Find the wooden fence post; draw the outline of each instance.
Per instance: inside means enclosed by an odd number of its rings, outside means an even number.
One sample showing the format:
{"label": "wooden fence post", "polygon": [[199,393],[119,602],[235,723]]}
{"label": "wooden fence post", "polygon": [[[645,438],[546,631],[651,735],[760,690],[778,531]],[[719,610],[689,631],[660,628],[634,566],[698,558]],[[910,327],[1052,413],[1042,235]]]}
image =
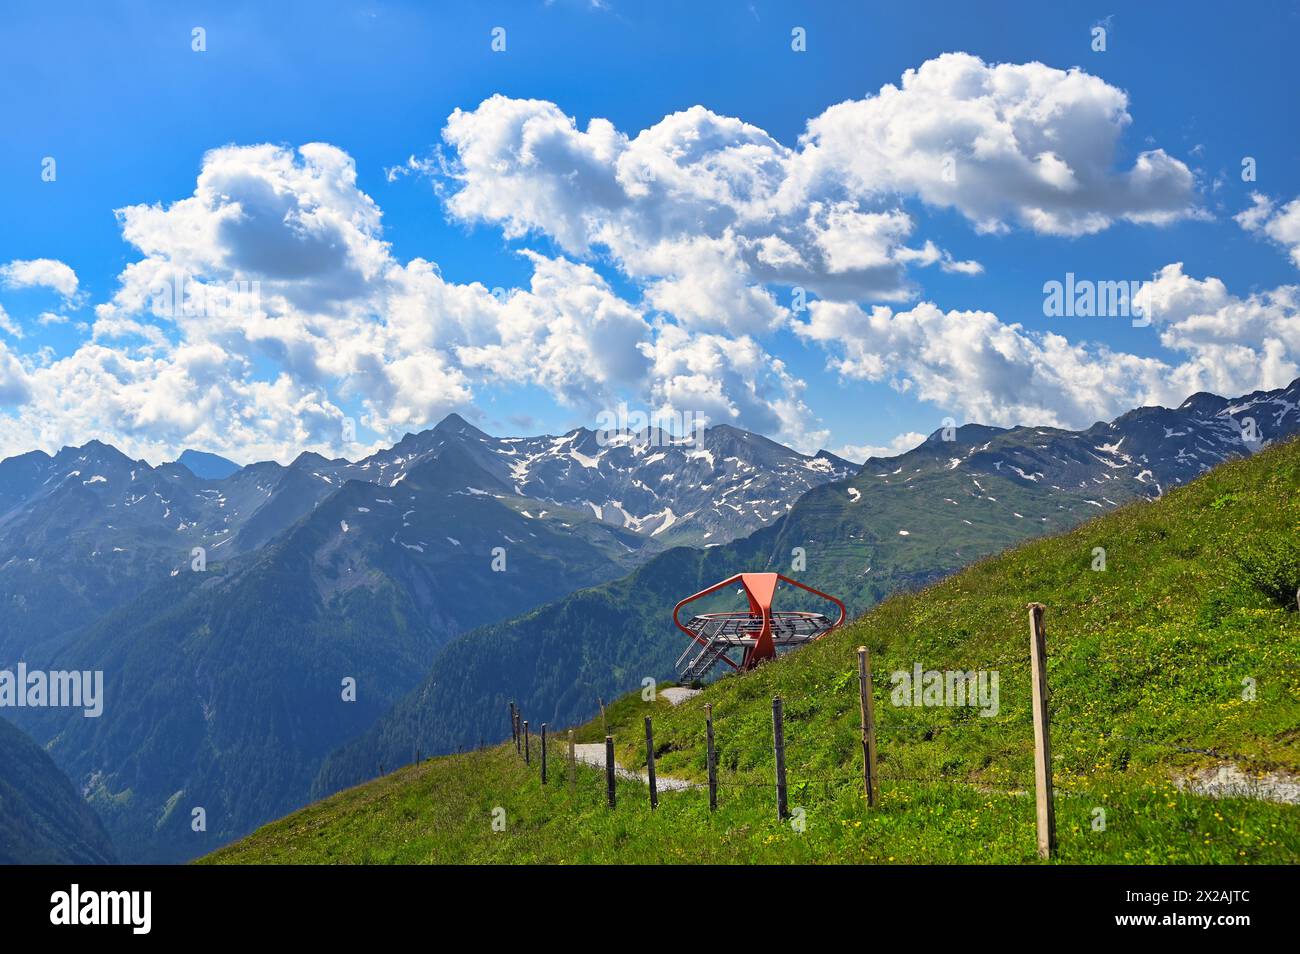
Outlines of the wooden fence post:
{"label": "wooden fence post", "polygon": [[512,700],[509,704],[512,739],[512,743],[517,741],[517,732],[518,728],[517,724],[515,703]]}
{"label": "wooden fence post", "polygon": [[541,727],[541,785],[547,785],[547,723],[543,723]]}
{"label": "wooden fence post", "polygon": [[781,697],[777,696],[773,698],[772,708],[773,712],[773,723],[778,819],[783,820],[788,816],[786,776],[785,767],[785,749],[783,729],[783,709]]}
{"label": "wooden fence post", "polygon": [[530,744],[529,723],[525,719],[522,724],[523,730],[523,740],[524,756],[526,764],[530,764],[530,752],[531,748]]}
{"label": "wooden fence post", "polygon": [[1029,604],[1032,695],[1035,759],[1036,818],[1038,853],[1041,858],[1049,859],[1056,849],[1056,840],[1050,736],[1050,716],[1048,698],[1045,634],[1043,619],[1045,607],[1038,603]]}
{"label": "wooden fence post", "polygon": [[859,646],[858,651],[858,666],[860,697],[861,739],[863,758],[864,784],[868,805],[874,807],[879,799],[875,724],[872,673],[869,652],[865,646]]}
{"label": "wooden fence post", "polygon": [[645,723],[648,785],[651,809],[657,808],[658,803],[655,764],[655,755],[654,750],[651,717],[645,716]]}
{"label": "wooden fence post", "polygon": [[711,811],[715,811],[717,807],[717,784],[716,759],[712,713],[712,703],[705,705],[706,711],[706,760],[708,777],[709,799],[709,806]]}
{"label": "wooden fence post", "polygon": [[602,698],[598,698],[601,713],[602,725],[602,732],[608,736],[608,729],[605,705]]}
{"label": "wooden fence post", "polygon": [[607,799],[608,807],[614,808],[616,803],[614,745],[612,736],[606,734],[605,741],[605,756]]}
{"label": "wooden fence post", "polygon": [[576,752],[573,729],[568,729],[569,758],[569,782],[571,794],[575,790],[576,784]]}
{"label": "wooden fence post", "polygon": [[515,721],[514,738],[517,754],[521,753],[522,732],[520,723],[521,719],[521,712],[516,707],[514,715]]}

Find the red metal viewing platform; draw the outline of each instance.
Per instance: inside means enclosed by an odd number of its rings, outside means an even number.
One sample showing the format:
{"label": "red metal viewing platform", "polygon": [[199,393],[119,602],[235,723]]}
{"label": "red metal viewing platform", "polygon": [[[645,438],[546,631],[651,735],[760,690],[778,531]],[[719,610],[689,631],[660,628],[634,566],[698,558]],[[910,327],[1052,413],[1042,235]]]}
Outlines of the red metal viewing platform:
{"label": "red metal viewing platform", "polygon": [[[679,602],[672,613],[675,625],[691,637],[692,642],[677,660],[676,667],[680,681],[688,683],[703,677],[721,660],[736,670],[748,670],[765,660],[775,658],[779,648],[788,650],[816,640],[843,623],[846,613],[844,604],[836,598],[778,573],[739,573]],[[772,605],[777,586],[782,581],[834,603],[839,609],[839,617],[833,622],[824,614],[798,611],[773,612]],[[685,605],[737,583],[749,601],[749,612],[725,612],[696,615],[684,625],[679,618],[680,611]],[[741,661],[733,660],[728,654],[733,649],[742,649]]]}

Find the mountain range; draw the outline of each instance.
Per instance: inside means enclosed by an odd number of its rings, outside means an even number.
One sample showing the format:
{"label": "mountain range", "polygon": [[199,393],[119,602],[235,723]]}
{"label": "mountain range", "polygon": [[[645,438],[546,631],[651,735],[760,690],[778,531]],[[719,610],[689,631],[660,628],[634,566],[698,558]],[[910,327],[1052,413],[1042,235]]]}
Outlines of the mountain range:
{"label": "mountain range", "polygon": [[[723,543],[772,522],[808,488],[846,476],[854,466],[825,452],[809,458],[759,436],[725,426],[711,428],[697,441],[676,441],[662,432],[600,434],[581,428],[560,437],[492,438],[452,414],[437,426],[357,462],[304,453],[287,466],[265,461],[240,468],[218,456],[188,450],[175,462],[153,467],[97,440],[50,455],[36,451],[0,461],[0,603],[10,609],[0,620],[0,662],[59,647],[78,628],[194,564],[194,547],[204,548],[204,561],[226,561],[262,547],[351,483],[395,489],[413,472],[440,459],[438,480],[463,495],[478,495],[500,501],[496,543],[525,542],[538,527],[586,539],[597,551],[580,559],[578,573],[611,576],[670,543]],[[360,502],[348,525],[412,554],[463,555],[465,543],[455,533],[456,519],[440,530],[426,521],[408,522],[410,508],[390,509],[414,496],[403,490]]]}

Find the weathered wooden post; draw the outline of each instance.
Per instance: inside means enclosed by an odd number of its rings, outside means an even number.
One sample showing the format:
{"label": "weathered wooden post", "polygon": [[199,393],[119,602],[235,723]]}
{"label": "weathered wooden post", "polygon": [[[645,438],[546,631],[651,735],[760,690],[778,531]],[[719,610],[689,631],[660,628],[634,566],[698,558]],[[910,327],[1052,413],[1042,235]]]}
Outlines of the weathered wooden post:
{"label": "weathered wooden post", "polygon": [[568,729],[568,739],[569,751],[568,755],[569,765],[569,783],[571,795],[575,791],[576,783],[576,753],[574,731],[573,729]]}
{"label": "weathered wooden post", "polygon": [[786,775],[785,766],[785,750],[783,728],[783,707],[781,698],[777,695],[773,700],[773,725],[778,816],[779,820],[783,820],[788,816]]}
{"label": "weathered wooden post", "polygon": [[524,756],[526,764],[530,764],[530,752],[531,748],[530,743],[529,723],[525,719],[522,724],[523,730],[523,740]]}
{"label": "weathered wooden post", "polygon": [[715,811],[717,807],[717,784],[716,761],[714,734],[712,715],[712,703],[705,705],[706,713],[706,760],[708,777],[709,799],[709,806],[711,811]]}
{"label": "weathered wooden post", "polygon": [[655,755],[654,750],[651,717],[645,716],[645,725],[648,785],[651,809],[657,808],[658,803],[655,764]]}
{"label": "weathered wooden post", "polygon": [[1036,816],[1038,853],[1041,858],[1049,859],[1056,848],[1056,840],[1050,736],[1050,717],[1047,678],[1047,661],[1043,618],[1045,607],[1038,603],[1029,603],[1032,695],[1035,759]]}
{"label": "weathered wooden post", "polygon": [[858,651],[858,667],[860,698],[861,740],[863,755],[864,786],[868,805],[874,807],[879,799],[878,780],[876,765],[877,760],[872,673],[869,652],[865,646],[859,646]]}
{"label": "weathered wooden post", "polygon": [[541,785],[547,785],[547,723],[543,723],[541,727]]}
{"label": "weathered wooden post", "polygon": [[521,724],[521,714],[520,710],[516,708],[514,714],[515,723],[514,732],[514,738],[517,754],[521,752],[522,735]]}
{"label": "weathered wooden post", "polygon": [[614,808],[616,803],[614,745],[612,736],[606,734],[605,741],[605,760],[607,797],[608,807]]}
{"label": "weathered wooden post", "polygon": [[515,704],[512,700],[509,704],[511,729],[512,735],[512,743],[517,741],[518,729]]}

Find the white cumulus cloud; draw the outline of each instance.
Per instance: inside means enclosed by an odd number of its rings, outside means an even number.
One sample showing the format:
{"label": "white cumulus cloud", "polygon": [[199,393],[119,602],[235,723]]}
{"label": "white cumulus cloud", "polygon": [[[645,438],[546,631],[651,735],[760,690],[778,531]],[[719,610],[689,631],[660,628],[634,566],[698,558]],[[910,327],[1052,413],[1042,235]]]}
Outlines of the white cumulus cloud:
{"label": "white cumulus cloud", "polygon": [[1255,192],[1252,196],[1252,206],[1235,216],[1235,221],[1244,229],[1264,235],[1285,249],[1296,266],[1300,268],[1300,197],[1279,207],[1271,198]]}
{"label": "white cumulus cloud", "polygon": [[897,456],[915,448],[926,440],[926,435],[918,432],[905,432],[897,435],[885,445],[845,445],[834,451],[838,456],[857,463],[862,463],[873,457],[884,458]]}
{"label": "white cumulus cloud", "polygon": [[840,103],[811,119],[795,147],[788,147],[758,127],[695,105],[632,135],[597,117],[582,127],[552,102],[492,96],[472,110],[455,110],[443,130],[450,161],[425,166],[450,182],[447,207],[459,220],[496,224],[511,238],[544,233],[575,257],[607,253],[624,273],[644,284],[651,305],[698,329],[750,334],[776,326],[790,317],[766,286],[798,286],[835,301],[903,301],[917,296],[908,270],[937,264],[946,271],[976,275],[982,267],[928,241],[914,242],[915,217],[901,206],[908,199],[961,212],[978,231],[1003,231],[1015,225],[1044,233],[1071,236],[1097,232],[1120,220],[1160,224],[1196,214],[1194,177],[1185,164],[1158,149],[1142,152],[1128,169],[1116,164],[1121,136],[1131,121],[1126,93],[1080,70],[1058,70],[1039,63],[988,65],[972,55],[952,53],[931,60],[874,94]]}
{"label": "white cumulus cloud", "polygon": [[1120,137],[1131,121],[1125,92],[1079,69],[1061,70],[1040,63],[988,64],[967,53],[947,53],[906,72],[898,85],[884,85],[877,95],[836,104],[811,121],[801,143],[798,176],[805,183],[843,184],[851,194],[865,195],[894,191],[916,195],[929,205],[956,209],[983,231],[1002,231],[1014,223],[1047,234],[1078,235],[1101,231],[1117,220],[1163,224],[1194,213],[1194,176],[1185,164],[1158,149],[1142,152],[1129,170],[1115,166]]}
{"label": "white cumulus cloud", "polygon": [[0,267],[0,285],[6,288],[17,289],[36,287],[50,288],[60,294],[66,303],[73,304],[78,298],[79,280],[74,270],[64,262],[47,258],[27,260],[14,260]]}
{"label": "white cumulus cloud", "polygon": [[847,378],[889,382],[893,387],[969,420],[1008,426],[1024,423],[1080,428],[1143,404],[1178,404],[1189,394],[1202,390],[1233,396],[1258,388],[1281,388],[1300,375],[1300,289],[1290,285],[1242,298],[1232,295],[1218,278],[1195,279],[1178,263],[1165,266],[1138,296],[1150,310],[1161,344],[1174,352],[1174,360],[1135,355],[1086,341],[1074,342],[1055,332],[1037,332],[980,310],[945,310],[928,301],[904,310],[815,301],[796,333],[829,349],[832,369]]}

